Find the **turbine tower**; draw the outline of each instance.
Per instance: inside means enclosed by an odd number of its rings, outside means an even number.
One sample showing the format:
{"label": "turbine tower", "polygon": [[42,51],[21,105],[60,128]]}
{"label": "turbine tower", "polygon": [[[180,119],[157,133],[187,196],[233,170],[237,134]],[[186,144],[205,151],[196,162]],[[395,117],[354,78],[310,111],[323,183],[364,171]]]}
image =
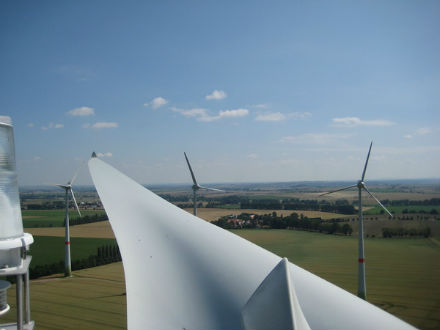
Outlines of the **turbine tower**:
{"label": "turbine tower", "polygon": [[81,218],[81,214],[73,192],[72,185],[78,173],[80,168],[78,169],[70,181],[66,185],[58,184],[55,185],[65,190],[65,248],[65,276],[70,278],[71,274],[71,265],[70,242],[70,238],[69,217],[69,192],[71,193],[72,197],[75,207],[78,212]]}
{"label": "turbine tower", "polygon": [[358,296],[366,301],[366,287],[365,264],[364,242],[363,223],[362,196],[362,190],[364,189],[392,218],[393,216],[383,204],[370,192],[366,186],[364,181],[367,167],[373,142],[371,142],[367,157],[362,174],[361,179],[357,183],[357,184],[342,188],[329,192],[319,195],[322,196],[327,195],[332,193],[349,189],[356,187],[358,188],[358,200],[359,222],[359,247],[358,270]]}
{"label": "turbine tower", "polygon": [[200,189],[206,190],[223,192],[223,190],[213,188],[209,188],[201,186],[197,183],[196,179],[194,174],[187,156],[185,152],[184,151],[184,155],[190,171],[192,177],[193,183],[193,184],[192,188],[193,192],[194,210],[193,213],[196,217],[197,215],[197,191]]}

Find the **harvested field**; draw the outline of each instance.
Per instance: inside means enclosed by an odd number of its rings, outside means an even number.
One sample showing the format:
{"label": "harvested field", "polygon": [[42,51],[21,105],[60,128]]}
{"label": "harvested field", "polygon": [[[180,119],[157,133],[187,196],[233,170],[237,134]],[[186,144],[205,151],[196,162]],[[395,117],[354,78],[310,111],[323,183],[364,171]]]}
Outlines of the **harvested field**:
{"label": "harvested field", "polygon": [[[82,225],[72,226],[70,228],[70,237],[82,237],[105,238],[115,238],[115,237],[111,228],[109,221],[101,221],[99,222],[91,223]],[[65,229],[62,227],[53,227],[51,228],[26,228],[25,231],[33,235],[38,236],[55,236],[64,237],[65,233],[64,232]]]}

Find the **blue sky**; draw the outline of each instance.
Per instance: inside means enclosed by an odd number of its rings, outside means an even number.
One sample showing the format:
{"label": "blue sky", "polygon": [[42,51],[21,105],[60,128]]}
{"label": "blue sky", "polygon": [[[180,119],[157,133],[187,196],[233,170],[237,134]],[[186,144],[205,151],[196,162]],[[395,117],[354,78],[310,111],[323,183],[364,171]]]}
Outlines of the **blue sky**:
{"label": "blue sky", "polygon": [[[440,159],[440,3],[435,1],[301,1],[0,1],[0,115],[11,117],[14,124],[19,182],[23,185],[65,182],[82,162],[95,150],[108,162],[143,184],[190,182],[183,155],[186,150],[200,182],[294,181],[299,180],[353,180],[360,176],[370,141],[374,141],[367,179],[439,177]],[[92,183],[85,168],[78,177],[78,184]]]}

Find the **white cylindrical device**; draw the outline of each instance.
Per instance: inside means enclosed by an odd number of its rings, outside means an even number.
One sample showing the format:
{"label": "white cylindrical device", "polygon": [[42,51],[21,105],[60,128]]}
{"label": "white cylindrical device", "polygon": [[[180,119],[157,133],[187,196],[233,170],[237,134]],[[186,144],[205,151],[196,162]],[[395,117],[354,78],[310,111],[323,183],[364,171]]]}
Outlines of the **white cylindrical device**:
{"label": "white cylindrical device", "polygon": [[10,309],[10,307],[7,302],[7,289],[11,286],[10,282],[4,280],[0,280],[0,316],[6,314]]}
{"label": "white cylindrical device", "polygon": [[16,168],[15,151],[13,131],[13,127],[6,117],[0,117],[0,241],[11,239],[23,236],[23,228],[20,204],[17,177]]}

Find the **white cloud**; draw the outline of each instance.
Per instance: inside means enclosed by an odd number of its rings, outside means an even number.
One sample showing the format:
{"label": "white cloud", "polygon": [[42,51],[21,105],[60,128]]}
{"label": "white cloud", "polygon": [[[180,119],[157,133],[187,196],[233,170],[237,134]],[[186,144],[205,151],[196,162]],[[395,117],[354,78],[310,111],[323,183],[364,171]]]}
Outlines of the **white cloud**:
{"label": "white cloud", "polygon": [[269,121],[273,122],[282,121],[286,119],[287,118],[286,115],[283,114],[279,112],[273,112],[275,113],[270,113],[260,114],[254,119],[257,121]]}
{"label": "white cloud", "polygon": [[432,133],[432,129],[427,127],[421,127],[423,128],[419,128],[413,133],[404,135],[405,138],[410,139],[411,139],[417,136],[421,136],[428,135]]}
{"label": "white cloud", "polygon": [[258,155],[254,153],[250,153],[252,154],[249,154],[246,156],[250,159],[257,159],[258,157]]}
{"label": "white cloud", "polygon": [[149,103],[144,103],[144,107],[145,105],[146,107],[152,105],[150,106],[154,109],[157,109],[169,103],[168,100],[165,99],[161,97],[156,97]]}
{"label": "white cloud", "polygon": [[222,90],[214,90],[213,92],[205,97],[206,100],[221,100],[226,98],[227,96],[227,94]]}
{"label": "white cloud", "polygon": [[420,128],[416,130],[416,134],[419,135],[425,135],[433,133],[431,129],[427,127],[422,127],[424,128]]}
{"label": "white cloud", "polygon": [[91,126],[91,127],[96,129],[111,128],[116,128],[118,127],[118,123],[114,122],[96,122],[96,123]]}
{"label": "white cloud", "polygon": [[94,109],[89,107],[84,106],[82,107],[75,108],[69,111],[66,113],[72,116],[88,116],[93,115],[95,114]]}
{"label": "white cloud", "polygon": [[297,136],[287,136],[282,138],[281,142],[284,142],[296,144],[309,144],[322,145],[334,143],[339,140],[349,138],[353,135],[349,134],[338,134],[316,133],[307,133]]}
{"label": "white cloud", "polygon": [[311,113],[307,112],[296,112],[284,114],[280,112],[268,112],[266,113],[260,114],[254,119],[257,121],[270,121],[274,122],[281,121],[285,120],[289,118],[296,119],[304,119],[311,116]]}
{"label": "white cloud", "polygon": [[202,108],[184,109],[180,109],[175,107],[171,107],[171,110],[175,112],[179,113],[186,117],[202,117],[207,116],[207,110]]}
{"label": "white cloud", "polygon": [[46,126],[42,126],[41,129],[44,130],[53,129],[57,129],[64,128],[64,124],[57,123],[55,124],[52,122],[51,122]]}
{"label": "white cloud", "polygon": [[114,155],[110,152],[105,152],[107,153],[97,153],[97,156],[100,157],[111,157]]}
{"label": "white cloud", "polygon": [[186,117],[191,117],[196,118],[197,121],[210,122],[222,119],[223,118],[233,118],[242,117],[248,115],[249,111],[246,109],[222,110],[218,114],[213,116],[208,114],[207,110],[202,108],[184,109],[180,109],[172,106],[171,110],[180,114]]}
{"label": "white cloud", "polygon": [[12,125],[12,122],[11,117],[7,116],[0,116],[0,122],[7,124]]}
{"label": "white cloud", "polygon": [[332,121],[333,122],[335,126],[342,127],[346,127],[367,126],[390,126],[395,125],[395,123],[387,120],[377,119],[379,120],[361,120],[360,118],[356,117],[344,117],[342,118],[333,118]]}
{"label": "white cloud", "polygon": [[262,109],[266,109],[270,106],[267,104],[258,104],[253,107],[257,108]]}
{"label": "white cloud", "polygon": [[232,110],[225,110],[219,111],[219,114],[215,116],[202,116],[197,119],[197,120],[206,122],[210,122],[219,120],[225,118],[234,118],[241,117],[245,116],[249,114],[249,111],[246,109],[236,109]]}
{"label": "white cloud", "polygon": [[41,158],[40,156],[34,156],[33,159],[34,161],[38,161],[42,159]]}
{"label": "white cloud", "polygon": [[289,117],[295,119],[304,119],[309,117],[313,115],[309,112],[293,112],[288,114]]}
{"label": "white cloud", "polygon": [[34,123],[29,123],[28,122],[27,127],[32,128],[35,126]]}

